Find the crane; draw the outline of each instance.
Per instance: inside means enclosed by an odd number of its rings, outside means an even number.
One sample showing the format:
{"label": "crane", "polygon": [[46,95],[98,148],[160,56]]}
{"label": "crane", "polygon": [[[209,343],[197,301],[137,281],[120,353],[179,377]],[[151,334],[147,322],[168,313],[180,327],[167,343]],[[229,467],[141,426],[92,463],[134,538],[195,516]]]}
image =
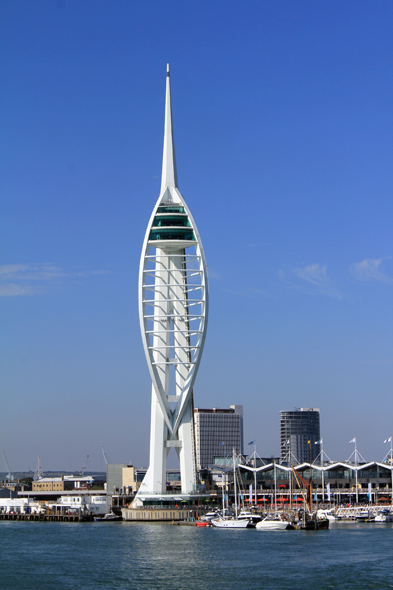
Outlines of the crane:
{"label": "crane", "polygon": [[88,462],[89,456],[88,454],[87,457],[83,467],[82,468],[81,473],[80,471],[80,476],[83,476],[84,473]]}
{"label": "crane", "polygon": [[108,459],[104,449],[103,445],[101,445],[102,453],[106,467],[108,464]]}
{"label": "crane", "polygon": [[14,477],[11,471],[11,469],[6,458],[5,452],[4,449],[2,451],[6,467],[7,467],[8,472],[6,478],[9,482],[10,482],[14,481]]}

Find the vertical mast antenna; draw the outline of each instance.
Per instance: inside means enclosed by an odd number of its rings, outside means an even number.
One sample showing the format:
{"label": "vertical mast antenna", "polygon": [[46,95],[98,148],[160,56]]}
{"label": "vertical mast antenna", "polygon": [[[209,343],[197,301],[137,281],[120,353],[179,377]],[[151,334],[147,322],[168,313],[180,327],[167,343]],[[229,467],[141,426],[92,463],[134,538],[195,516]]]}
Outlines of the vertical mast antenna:
{"label": "vertical mast antenna", "polygon": [[178,187],[177,171],[175,153],[173,134],[172,114],[171,103],[170,78],[169,65],[167,64],[166,94],[165,111],[164,143],[163,152],[162,174],[161,185],[161,194],[167,186]]}

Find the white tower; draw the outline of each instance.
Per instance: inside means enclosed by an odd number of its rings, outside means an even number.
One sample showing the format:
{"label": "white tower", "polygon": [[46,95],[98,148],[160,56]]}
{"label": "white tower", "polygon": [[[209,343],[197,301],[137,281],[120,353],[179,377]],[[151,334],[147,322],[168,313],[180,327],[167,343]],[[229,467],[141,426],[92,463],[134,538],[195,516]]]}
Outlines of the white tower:
{"label": "white tower", "polygon": [[139,313],[141,330],[145,353],[152,381],[150,452],[150,465],[137,495],[165,493],[167,455],[171,447],[175,448],[180,461],[181,483],[182,494],[188,494],[196,491],[197,478],[193,410],[193,386],[201,358],[206,333],[208,313],[208,284],[205,257],[198,231],[191,214],[178,188],[172,122],[169,66],[167,66],[165,123],[161,191],[148,225],[142,249],[139,278]]}

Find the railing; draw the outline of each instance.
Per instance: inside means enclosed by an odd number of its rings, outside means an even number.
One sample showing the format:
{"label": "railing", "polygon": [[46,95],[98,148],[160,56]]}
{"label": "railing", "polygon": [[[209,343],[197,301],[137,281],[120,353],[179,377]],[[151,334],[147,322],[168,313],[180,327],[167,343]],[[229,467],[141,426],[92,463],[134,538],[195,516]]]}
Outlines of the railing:
{"label": "railing", "polygon": [[339,518],[356,518],[360,516],[360,514],[368,513],[370,517],[375,517],[378,512],[382,510],[380,505],[369,505],[371,506],[359,507],[341,507],[336,510],[335,516]]}

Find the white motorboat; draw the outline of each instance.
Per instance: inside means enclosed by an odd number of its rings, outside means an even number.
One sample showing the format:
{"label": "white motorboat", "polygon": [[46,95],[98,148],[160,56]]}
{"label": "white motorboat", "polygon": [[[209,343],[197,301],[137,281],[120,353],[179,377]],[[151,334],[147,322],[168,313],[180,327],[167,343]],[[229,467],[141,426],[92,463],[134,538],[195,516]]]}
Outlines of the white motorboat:
{"label": "white motorboat", "polygon": [[367,510],[359,510],[356,514],[355,519],[356,521],[361,522],[366,522],[367,520],[371,520],[370,517],[369,511]]}
{"label": "white motorboat", "polygon": [[256,524],[256,530],[286,530],[290,526],[291,526],[289,522],[284,520],[278,516],[268,516]]}
{"label": "white motorboat", "polygon": [[122,516],[121,515],[117,515],[115,514],[111,511],[104,516],[102,517],[94,517],[94,522],[103,522],[120,521],[122,520]]}
{"label": "white motorboat", "polygon": [[378,523],[389,522],[393,522],[393,515],[390,511],[389,509],[384,509],[380,511],[379,511],[375,517],[375,522]]}
{"label": "white motorboat", "polygon": [[317,512],[317,518],[320,519],[326,518],[329,520],[333,521],[337,520],[337,518],[334,513],[332,509],[326,509],[328,510],[322,509],[318,509]]}
{"label": "white motorboat", "polygon": [[241,529],[250,528],[250,521],[246,520],[237,520],[234,518],[225,518],[219,517],[221,518],[213,519],[209,522],[215,527],[220,528],[232,528]]}
{"label": "white motorboat", "polygon": [[239,513],[238,518],[238,520],[248,520],[252,522],[254,524],[256,524],[262,520],[262,519],[261,515],[256,514],[249,511],[243,510]]}
{"label": "white motorboat", "polygon": [[209,522],[213,519],[218,518],[220,515],[221,514],[217,511],[211,511],[209,512],[208,512],[202,516],[201,516],[200,520]]}

